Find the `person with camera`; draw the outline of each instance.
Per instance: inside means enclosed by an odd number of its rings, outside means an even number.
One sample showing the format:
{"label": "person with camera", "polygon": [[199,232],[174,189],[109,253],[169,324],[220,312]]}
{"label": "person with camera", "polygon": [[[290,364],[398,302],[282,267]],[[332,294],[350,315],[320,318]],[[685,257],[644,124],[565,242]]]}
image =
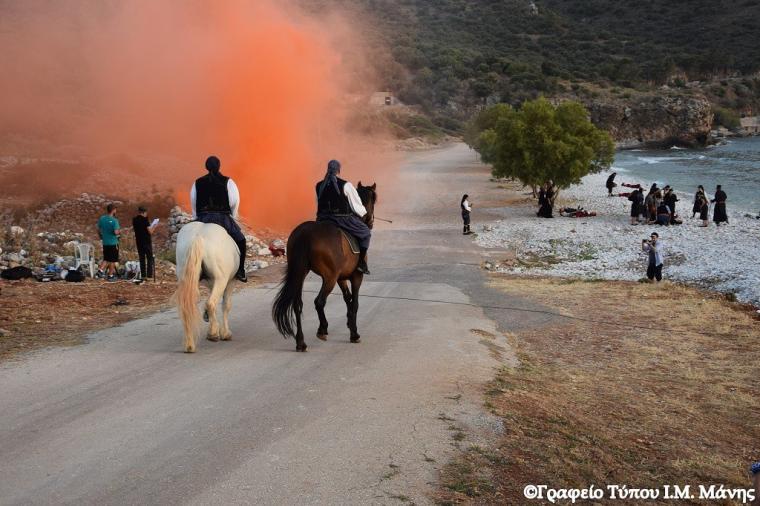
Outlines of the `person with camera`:
{"label": "person with camera", "polygon": [[655,278],[657,282],[662,280],[663,257],[664,245],[659,239],[659,235],[655,231],[650,235],[650,239],[642,239],[642,250],[648,253],[649,258],[647,272],[647,277],[651,283]]}

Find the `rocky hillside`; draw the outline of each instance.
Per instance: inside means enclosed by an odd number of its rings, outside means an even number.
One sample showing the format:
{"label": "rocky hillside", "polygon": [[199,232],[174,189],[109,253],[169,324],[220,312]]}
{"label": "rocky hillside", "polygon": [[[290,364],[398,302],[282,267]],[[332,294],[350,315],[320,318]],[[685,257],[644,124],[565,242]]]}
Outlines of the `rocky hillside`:
{"label": "rocky hillside", "polygon": [[687,94],[663,91],[656,93],[627,93],[623,96],[616,96],[610,92],[597,92],[578,94],[563,94],[561,98],[577,100],[583,103],[589,111],[592,122],[610,133],[619,148],[634,148],[638,147],[665,148],[675,145],[685,147],[703,146],[709,142],[713,123],[713,113],[712,106],[705,96],[698,93]]}
{"label": "rocky hillside", "polygon": [[[703,101],[739,114],[757,114],[760,109],[760,59],[759,2],[718,0],[620,2],[616,0],[513,0],[489,1],[446,0],[318,0],[307,2],[315,11],[329,5],[363,14],[369,21],[364,33],[391,54],[380,54],[374,59],[382,68],[383,86],[396,92],[404,103],[420,106],[437,125],[452,131],[481,106],[504,102],[516,105],[540,95],[558,97],[574,94],[577,88],[586,86],[600,90],[600,104],[594,104],[594,118],[624,144],[632,140],[665,142],[672,138],[684,143],[698,142],[709,129],[710,116]],[[664,124],[648,130],[646,123],[652,119]],[[587,105],[595,100],[581,97]]]}

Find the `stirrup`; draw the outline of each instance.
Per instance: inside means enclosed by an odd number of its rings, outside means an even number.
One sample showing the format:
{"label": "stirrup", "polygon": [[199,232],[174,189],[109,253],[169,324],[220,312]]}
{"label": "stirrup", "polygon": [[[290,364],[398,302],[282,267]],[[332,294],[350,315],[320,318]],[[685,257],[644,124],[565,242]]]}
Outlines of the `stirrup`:
{"label": "stirrup", "polygon": [[365,275],[370,275],[370,272],[366,263],[366,261],[360,261],[357,266],[356,270],[360,272]]}
{"label": "stirrup", "polygon": [[239,271],[235,274],[235,278],[239,281],[246,283],[248,280],[247,276],[245,272],[246,271]]}

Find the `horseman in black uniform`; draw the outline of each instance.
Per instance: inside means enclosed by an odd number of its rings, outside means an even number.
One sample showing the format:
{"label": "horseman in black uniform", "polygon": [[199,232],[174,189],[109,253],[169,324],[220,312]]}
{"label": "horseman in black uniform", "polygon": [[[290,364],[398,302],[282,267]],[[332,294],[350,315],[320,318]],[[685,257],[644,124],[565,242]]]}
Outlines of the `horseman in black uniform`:
{"label": "horseman in black uniform", "polygon": [[215,156],[209,156],[205,164],[208,174],[196,180],[191,190],[191,201],[193,216],[198,221],[204,223],[212,223],[222,226],[237,244],[240,254],[239,268],[236,274],[236,279],[247,283],[245,268],[246,248],[246,240],[236,220],[240,201],[238,188],[232,179],[220,173],[220,160]]}
{"label": "horseman in black uniform", "polygon": [[357,270],[366,275],[370,274],[366,261],[366,257],[370,242],[371,232],[368,226],[362,219],[367,213],[356,189],[351,183],[337,177],[340,172],[341,164],[336,160],[331,160],[328,164],[327,172],[324,178],[316,184],[317,202],[317,222],[327,221],[331,222],[355,237],[359,243],[360,255]]}

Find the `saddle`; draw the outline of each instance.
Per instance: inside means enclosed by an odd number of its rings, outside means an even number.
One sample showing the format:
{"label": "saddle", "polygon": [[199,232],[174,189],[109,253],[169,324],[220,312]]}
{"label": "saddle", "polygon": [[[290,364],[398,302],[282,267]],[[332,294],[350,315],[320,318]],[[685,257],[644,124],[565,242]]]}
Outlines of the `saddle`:
{"label": "saddle", "polygon": [[355,237],[344,230],[339,228],[339,229],[343,235],[347,240],[350,246],[351,251],[355,254],[359,254],[359,247],[357,239]]}

